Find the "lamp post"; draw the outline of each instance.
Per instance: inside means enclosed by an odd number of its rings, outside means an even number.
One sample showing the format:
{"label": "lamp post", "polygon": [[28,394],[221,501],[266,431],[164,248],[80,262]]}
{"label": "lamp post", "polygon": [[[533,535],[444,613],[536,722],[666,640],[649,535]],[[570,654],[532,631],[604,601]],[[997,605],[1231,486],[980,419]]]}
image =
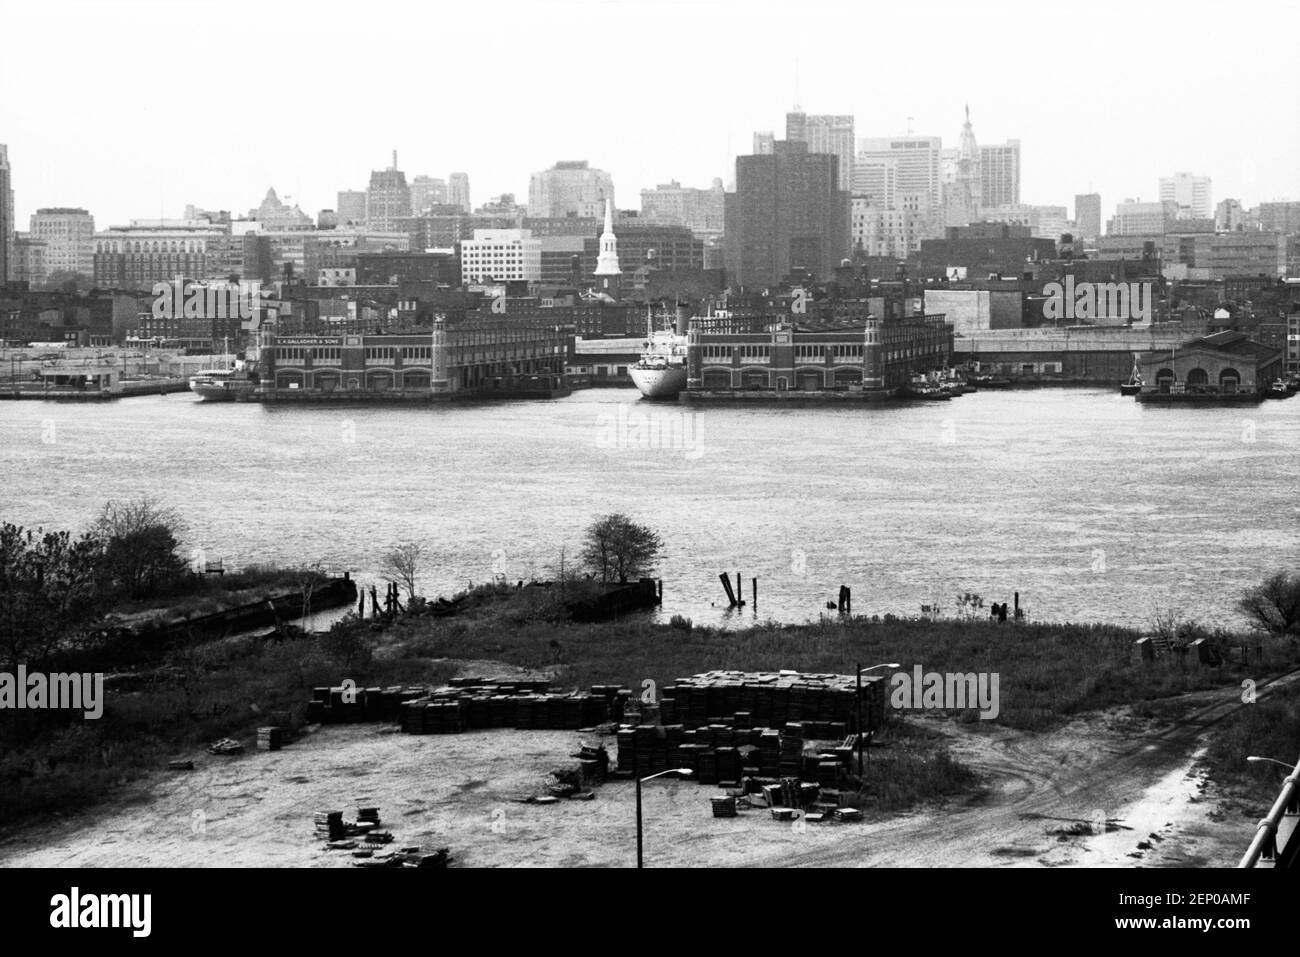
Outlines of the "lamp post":
{"label": "lamp post", "polygon": [[1259,756],[1247,756],[1245,760],[1251,763],[1267,762],[1276,764],[1290,771],[1293,770],[1293,766],[1280,760]]}
{"label": "lamp post", "polygon": [[883,668],[900,668],[900,663],[886,663],[874,665],[866,668],[859,666],[856,671],[855,677],[856,683],[856,705],[858,734],[857,738],[859,774],[864,772],[864,735],[862,711],[861,677],[864,672]]}
{"label": "lamp post", "polygon": [[634,757],[634,762],[637,766],[636,775],[636,827],[637,849],[637,869],[643,868],[643,842],[641,786],[643,782],[669,775],[678,775],[684,777],[691,777],[694,772],[690,769],[683,768],[671,769],[641,778],[639,768],[639,762]]}

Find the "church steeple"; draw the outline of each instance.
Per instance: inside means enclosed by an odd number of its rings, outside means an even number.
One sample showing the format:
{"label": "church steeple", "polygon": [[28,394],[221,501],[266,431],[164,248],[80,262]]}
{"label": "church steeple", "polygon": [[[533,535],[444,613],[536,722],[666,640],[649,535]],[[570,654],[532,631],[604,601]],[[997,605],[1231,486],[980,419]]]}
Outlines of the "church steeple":
{"label": "church steeple", "polygon": [[613,231],[613,219],[612,202],[607,198],[606,203],[603,232],[600,238],[598,259],[594,275],[599,276],[615,276],[622,275],[617,253],[617,241]]}

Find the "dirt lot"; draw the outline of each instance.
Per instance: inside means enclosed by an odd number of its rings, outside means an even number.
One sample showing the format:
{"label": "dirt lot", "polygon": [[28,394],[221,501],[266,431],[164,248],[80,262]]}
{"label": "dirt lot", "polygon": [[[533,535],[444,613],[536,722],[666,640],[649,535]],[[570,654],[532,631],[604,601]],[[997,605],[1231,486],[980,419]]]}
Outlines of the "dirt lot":
{"label": "dirt lot", "polygon": [[[328,850],[313,835],[313,812],[376,805],[399,845],[447,846],[463,866],[632,866],[635,862],[634,796],[631,782],[613,781],[598,789],[594,800],[538,805],[520,803],[589,736],[573,732],[480,731],[456,735],[405,736],[385,725],[319,727],[279,752],[256,752],[230,757],[195,754],[196,770],[172,773],[93,811],[0,839],[0,864],[7,866],[349,866],[348,853]],[[1084,717],[1053,733],[1027,734],[989,725],[933,720],[931,726],[949,736],[953,753],[980,773],[985,785],[979,793],[944,806],[856,824],[794,825],[774,822],[766,810],[747,811],[732,820],[711,818],[713,787],[661,778],[644,786],[646,866],[1232,866],[1240,856],[1273,795],[1261,795],[1258,813],[1221,809],[1194,772],[1192,759],[1207,728],[1237,705],[1220,691],[1190,698],[1186,717],[1175,723],[1134,718],[1124,709]],[[1114,823],[1105,835],[1069,833],[1103,816]]]}

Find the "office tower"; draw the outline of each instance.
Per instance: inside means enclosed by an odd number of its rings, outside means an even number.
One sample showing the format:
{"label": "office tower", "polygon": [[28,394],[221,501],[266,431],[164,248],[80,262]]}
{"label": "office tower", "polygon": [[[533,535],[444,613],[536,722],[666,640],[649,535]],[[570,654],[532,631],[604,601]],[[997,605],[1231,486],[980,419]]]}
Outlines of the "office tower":
{"label": "office tower", "polygon": [[364,191],[349,190],[338,192],[335,213],[339,224],[362,224],[366,218],[366,195]]}
{"label": "office tower", "polygon": [[607,200],[613,202],[615,198],[612,178],[608,172],[593,168],[585,161],[558,161],[552,168],[532,174],[530,182],[528,210],[530,216],[540,218],[599,218]]}
{"label": "office tower", "polygon": [[940,158],[943,151],[941,137],[908,135],[885,138],[865,138],[860,141],[857,162],[865,163],[880,162],[892,163],[895,170],[895,190],[899,193],[923,195],[926,215],[930,214],[940,206],[941,198]]}
{"label": "office tower", "polygon": [[16,235],[14,217],[14,196],[12,186],[11,174],[6,145],[0,143],[0,283],[12,279],[16,268],[15,261],[15,249]]}
{"label": "office tower", "polygon": [[770,155],[773,151],[775,140],[775,134],[769,130],[762,132],[755,132],[753,135],[753,155]]}
{"label": "office tower", "polygon": [[367,196],[366,223],[369,228],[384,231],[398,231],[402,226],[397,220],[411,216],[411,194],[404,173],[397,168],[397,154],[394,150],[392,167],[382,171],[372,171]]}
{"label": "office tower", "polygon": [[1020,201],[1020,141],[1014,139],[1002,144],[979,146],[979,158],[982,204],[986,206],[1019,205]]}
{"label": "office tower", "polygon": [[1211,199],[1211,177],[1197,176],[1187,172],[1180,172],[1168,177],[1162,177],[1159,181],[1159,197],[1161,202],[1172,202],[1177,205],[1179,218],[1213,218],[1214,211]]}
{"label": "office tower", "polygon": [[1088,194],[1076,194],[1075,199],[1074,216],[1076,232],[1076,239],[1095,239],[1101,236],[1101,194],[1093,193]]}
{"label": "office tower", "polygon": [[411,210],[414,215],[421,215],[432,205],[445,205],[447,201],[447,185],[444,180],[423,175],[419,175],[413,178],[410,184]]}
{"label": "office tower", "polygon": [[472,212],[469,179],[467,173],[461,172],[452,172],[449,177],[448,181],[447,204],[454,206],[459,206],[465,213]]}
{"label": "office tower", "polygon": [[809,153],[829,153],[839,158],[839,189],[847,192],[852,189],[854,165],[854,117],[850,115],[823,115],[807,114],[797,110],[786,114],[786,140],[807,143]]}

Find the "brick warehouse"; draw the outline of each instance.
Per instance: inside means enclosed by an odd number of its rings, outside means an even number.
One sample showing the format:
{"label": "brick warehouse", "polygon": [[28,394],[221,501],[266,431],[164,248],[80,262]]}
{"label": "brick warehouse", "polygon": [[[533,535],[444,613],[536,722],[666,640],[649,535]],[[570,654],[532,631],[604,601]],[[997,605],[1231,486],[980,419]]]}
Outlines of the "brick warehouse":
{"label": "brick warehouse", "polygon": [[912,375],[948,366],[953,346],[953,329],[941,314],[882,321],[871,316],[826,323],[792,323],[788,318],[719,316],[693,320],[688,339],[688,390],[710,392],[735,391],[806,392],[893,391],[905,386]]}
{"label": "brick warehouse", "polygon": [[425,399],[477,393],[514,385],[515,381],[536,376],[546,381],[548,388],[561,388],[566,363],[572,359],[574,342],[572,326],[504,319],[470,319],[458,323],[434,322],[431,330],[369,335],[350,333],[277,336],[273,330],[260,333],[256,360],[260,384],[254,397],[264,400],[324,398],[352,398]]}

